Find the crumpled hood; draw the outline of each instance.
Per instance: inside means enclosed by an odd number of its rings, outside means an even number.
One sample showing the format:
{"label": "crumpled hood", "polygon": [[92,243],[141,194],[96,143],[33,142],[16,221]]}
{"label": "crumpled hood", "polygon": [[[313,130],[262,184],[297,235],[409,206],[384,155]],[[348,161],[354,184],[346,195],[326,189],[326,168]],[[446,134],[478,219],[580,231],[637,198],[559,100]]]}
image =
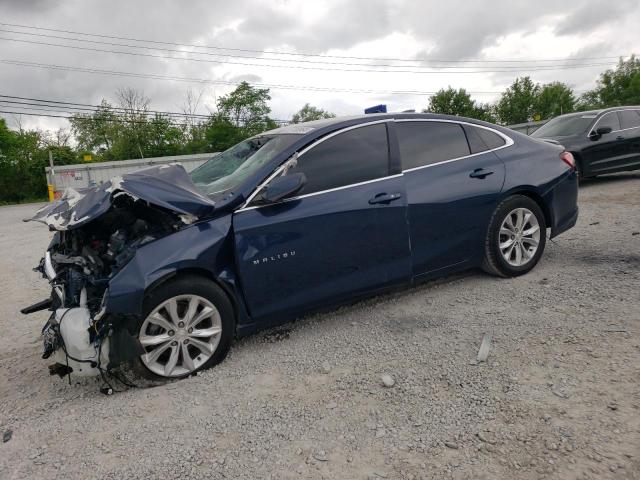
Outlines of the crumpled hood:
{"label": "crumpled hood", "polygon": [[111,207],[111,199],[121,191],[157,206],[171,210],[181,214],[197,217],[205,217],[211,215],[215,207],[215,202],[199,192],[181,164],[170,164],[149,167],[114,178],[95,187],[80,189],[68,188],[59,200],[48,204],[36,212],[35,216],[25,221],[39,221],[56,230],[68,230],[76,228],[104,214]]}

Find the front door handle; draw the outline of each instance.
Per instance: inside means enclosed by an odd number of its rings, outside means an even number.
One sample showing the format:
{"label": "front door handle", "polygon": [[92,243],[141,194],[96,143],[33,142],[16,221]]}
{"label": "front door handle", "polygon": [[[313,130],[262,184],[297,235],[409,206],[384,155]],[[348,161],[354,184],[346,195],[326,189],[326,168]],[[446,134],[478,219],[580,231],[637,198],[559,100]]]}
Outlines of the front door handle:
{"label": "front door handle", "polygon": [[388,194],[386,193],[379,193],[369,200],[369,204],[388,204],[392,202],[401,198],[403,194],[397,193]]}
{"label": "front door handle", "polygon": [[480,168],[476,169],[468,175],[472,178],[476,178],[483,179],[490,175],[494,173],[493,171],[489,171],[483,168]]}
{"label": "front door handle", "polygon": [[620,135],[621,136],[617,136],[616,139],[617,140],[624,140],[625,138],[624,136]]}

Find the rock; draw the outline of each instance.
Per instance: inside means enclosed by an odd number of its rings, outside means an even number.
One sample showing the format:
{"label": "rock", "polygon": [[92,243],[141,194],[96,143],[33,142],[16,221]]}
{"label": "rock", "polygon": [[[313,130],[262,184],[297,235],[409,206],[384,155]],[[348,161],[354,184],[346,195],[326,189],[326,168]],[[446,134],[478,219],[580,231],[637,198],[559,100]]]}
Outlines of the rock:
{"label": "rock", "polygon": [[12,432],[13,433],[11,429],[8,429],[3,432],[2,440],[4,444],[5,443],[11,440],[12,436]]}
{"label": "rock", "polygon": [[459,447],[460,446],[456,443],[451,441],[447,441],[443,444],[448,448],[452,449],[456,449],[456,451]]}
{"label": "rock", "polygon": [[389,388],[393,387],[395,384],[395,380],[391,375],[387,374],[383,374],[380,378],[383,386]]}
{"label": "rock", "polygon": [[324,374],[328,374],[330,373],[332,368],[328,361],[322,362],[321,369]]}
{"label": "rock", "polygon": [[488,357],[491,345],[491,335],[485,334],[483,338],[476,358],[477,362],[485,362]]}
{"label": "rock", "polygon": [[483,442],[491,444],[495,444],[497,442],[486,433],[481,431],[477,433],[477,437]]}
{"label": "rock", "polygon": [[613,411],[619,410],[617,409],[619,408],[618,406],[615,402],[611,402],[613,403],[608,404],[608,408]]}
{"label": "rock", "polygon": [[333,401],[330,401],[326,406],[327,409],[335,409],[337,407],[337,403]]}
{"label": "rock", "polygon": [[324,462],[328,461],[328,459],[324,450],[320,450],[313,453],[312,456],[314,459],[319,461]]}

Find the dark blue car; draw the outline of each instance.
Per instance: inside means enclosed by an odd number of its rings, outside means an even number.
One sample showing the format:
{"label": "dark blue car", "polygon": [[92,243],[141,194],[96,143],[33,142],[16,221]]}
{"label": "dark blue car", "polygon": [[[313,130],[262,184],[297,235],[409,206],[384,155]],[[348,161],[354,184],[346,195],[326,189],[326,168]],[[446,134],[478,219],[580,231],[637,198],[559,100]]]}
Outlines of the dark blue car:
{"label": "dark blue car", "polygon": [[57,231],[39,267],[52,286],[51,298],[24,309],[25,313],[50,308],[52,314],[44,329],[44,358],[54,356],[51,373],[87,375],[103,373],[123,364],[152,379],[183,377],[222,361],[235,337],[291,320],[305,313],[465,269],[480,267],[491,274],[509,277],[524,274],[534,267],[544,250],[547,230],[552,238],[575,225],[577,217],[577,178],[573,157],[557,145],[527,137],[505,128],[470,119],[424,114],[383,114],[334,119],[291,125],[255,136],[218,155],[189,174],[179,165],[155,167],[129,174],[85,191],[67,191],[60,201],[46,206],[33,217]]}

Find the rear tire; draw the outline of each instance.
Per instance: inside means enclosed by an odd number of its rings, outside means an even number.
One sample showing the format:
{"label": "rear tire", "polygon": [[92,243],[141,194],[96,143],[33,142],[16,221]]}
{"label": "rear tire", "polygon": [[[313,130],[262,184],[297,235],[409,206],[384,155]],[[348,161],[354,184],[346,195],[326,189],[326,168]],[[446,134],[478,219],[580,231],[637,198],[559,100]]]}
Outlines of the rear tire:
{"label": "rear tire", "polygon": [[546,224],[544,214],[538,204],[529,197],[522,195],[514,195],[502,201],[496,208],[490,220],[485,241],[484,252],[483,270],[490,274],[503,277],[513,277],[525,274],[535,267],[543,252],[546,244]]}
{"label": "rear tire", "polygon": [[148,294],[144,302],[142,315],[138,319],[133,329],[146,352],[131,362],[130,369],[138,379],[145,379],[142,386],[152,386],[187,377],[218,364],[226,357],[233,339],[235,322],[232,304],[223,290],[212,281],[200,276],[183,276],[159,286]]}

